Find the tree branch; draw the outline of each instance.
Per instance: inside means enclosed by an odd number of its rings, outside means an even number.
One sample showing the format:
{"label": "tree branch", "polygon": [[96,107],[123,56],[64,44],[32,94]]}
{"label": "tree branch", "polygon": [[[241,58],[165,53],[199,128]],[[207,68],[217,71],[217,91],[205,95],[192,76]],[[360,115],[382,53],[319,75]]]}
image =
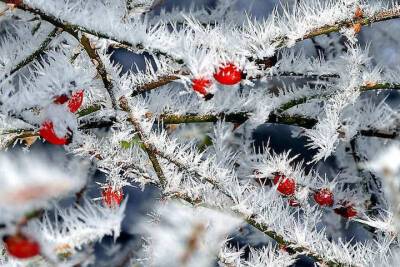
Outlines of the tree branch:
{"label": "tree branch", "polygon": [[[353,20],[346,20],[337,22],[333,25],[327,25],[316,28],[312,30],[306,34],[302,37],[296,40],[297,42],[308,39],[318,36],[340,31],[344,27],[349,27],[354,24],[369,25],[377,22],[390,20],[395,19],[400,17],[400,8],[394,8],[386,10],[382,10],[369,17]],[[85,32],[96,36],[114,41],[122,44],[127,45],[133,48],[141,49],[144,47],[140,44],[133,44],[123,40],[120,40],[105,33],[86,28],[79,25],[75,25],[68,22],[63,21],[55,16],[50,14],[46,14],[43,10],[33,8],[26,4],[21,3],[16,7],[22,10],[28,11],[34,14],[39,15],[42,19],[47,21],[59,27],[64,28],[68,28]],[[277,40],[272,43],[279,42],[281,47],[285,45],[289,37],[283,36],[277,38]],[[0,0],[2,2],[6,3],[8,0]],[[161,51],[153,51],[157,53]]]}
{"label": "tree branch", "polygon": [[[156,81],[152,81],[148,83],[142,85],[134,89],[131,95],[132,97],[142,94],[142,93],[151,91],[160,87],[168,84],[181,78],[179,77],[182,76],[190,76],[190,73],[186,72],[181,73],[176,73],[181,76],[176,75],[164,75],[159,77]],[[249,81],[250,80],[254,81],[264,77],[278,77],[306,79],[312,79],[325,80],[331,78],[340,78],[339,74],[324,74],[320,75],[316,74],[309,74],[290,72],[283,72],[266,76],[249,77]]]}
{"label": "tree branch", "polygon": [[154,148],[150,146],[146,141],[145,143],[145,138],[146,138],[143,130],[139,122],[133,115],[128,103],[127,99],[125,97],[121,97],[119,101],[120,106],[122,110],[126,112],[128,115],[128,120],[133,126],[138,135],[138,136],[142,143],[144,149],[147,153],[149,158],[158,177],[162,188],[166,188],[166,179],[160,164],[158,161],[156,154],[154,151]]}
{"label": "tree branch", "polygon": [[377,84],[365,85],[360,88],[361,91],[366,92],[364,91],[379,90],[400,90],[400,84],[398,83],[375,83]]}
{"label": "tree branch", "polygon": [[296,40],[297,42],[316,37],[322,35],[335,32],[339,32],[342,28],[346,27],[350,27],[355,24],[359,24],[363,26],[371,25],[371,24],[383,21],[400,18],[400,8],[394,8],[380,11],[369,17],[362,18],[353,20],[347,20],[335,23],[334,25],[328,25],[317,28],[311,31],[302,37]]}
{"label": "tree branch", "polygon": [[0,83],[4,81],[6,79],[11,76],[18,71],[32,62],[39,56],[44,53],[48,46],[55,37],[59,35],[62,31],[60,28],[55,27],[47,36],[35,51],[34,51],[27,57],[20,62],[8,73],[4,75],[2,80],[0,80]]}
{"label": "tree branch", "polygon": [[[349,27],[354,24],[369,25],[373,23],[399,18],[400,16],[400,8],[394,8],[380,11],[369,17],[353,20],[347,20],[335,23],[334,25],[326,25],[312,30],[302,37],[295,41],[298,42],[321,35],[339,31],[344,27]],[[135,50],[143,50],[143,45],[139,43],[135,44],[129,42],[125,40],[120,40],[105,33],[86,28],[79,25],[75,25],[64,21],[52,15],[46,13],[42,10],[33,8],[25,4],[21,3],[16,7],[22,10],[30,12],[39,16],[41,19],[46,21],[69,32],[76,32],[81,31],[90,34],[122,44],[124,46],[129,47]],[[173,75],[166,77],[161,77],[160,82],[152,82],[148,90],[151,90],[177,79],[177,77]],[[284,47],[289,39],[287,36],[281,36],[271,43],[279,43],[278,47]],[[172,58],[174,58],[159,50],[152,50],[153,53],[166,56]],[[132,94],[136,95],[140,94],[144,89]],[[183,63],[181,59],[175,59],[176,62]],[[8,0],[0,0],[1,2],[5,2]],[[265,62],[261,59],[257,60],[261,62]]]}
{"label": "tree branch", "polygon": [[[160,87],[168,84],[176,80],[180,79],[180,77],[176,75],[166,75],[164,76],[160,76],[158,79],[158,80],[147,83],[135,88],[131,95],[133,97],[141,94],[145,92],[148,92],[152,90],[156,89]],[[187,73],[182,73],[182,75],[190,75]]]}
{"label": "tree branch", "polygon": [[[276,231],[274,231],[264,224],[258,222],[254,219],[258,216],[254,215],[249,216],[245,214],[238,211],[234,211],[235,214],[244,219],[247,223],[251,225],[263,233],[275,240],[277,243],[288,247],[291,253],[299,253],[304,254],[312,258],[316,261],[324,264],[328,266],[334,266],[341,265],[343,264],[338,262],[332,261],[326,261],[317,253],[309,250],[308,248],[300,246],[295,243],[286,241],[283,236],[279,235]],[[144,144],[147,149],[151,150],[154,154],[159,156],[165,159],[176,166],[180,169],[192,174],[199,178],[199,182],[204,183],[209,183],[215,189],[219,192],[224,195],[232,201],[234,201],[234,199],[229,192],[228,192],[213,178],[204,176],[196,171],[191,169],[188,169],[185,164],[166,155],[160,151],[151,144],[145,142]],[[194,199],[189,196],[185,194],[175,194],[174,196],[183,200],[195,206],[199,205],[199,199]],[[122,108],[126,111],[132,113],[129,110],[126,99],[124,98],[120,100]],[[139,122],[130,115],[130,120],[133,125],[139,124]],[[165,189],[165,185],[161,184],[161,189]],[[215,209],[221,209],[216,207],[212,207]]]}
{"label": "tree branch", "polygon": [[79,35],[77,31],[69,29],[65,30],[72,35],[72,36],[78,40],[86,52],[89,57],[92,61],[93,64],[96,68],[97,72],[101,79],[110,97],[113,109],[116,110],[118,109],[115,96],[113,90],[113,86],[112,82],[109,78],[104,64],[102,61],[100,56],[96,50],[92,45],[89,39],[85,34]]}
{"label": "tree branch", "polygon": [[[15,7],[21,10],[29,12],[40,17],[41,19],[50,23],[57,27],[59,27],[70,33],[71,32],[82,32],[96,36],[100,38],[107,39],[119,43],[124,46],[131,49],[136,50],[143,50],[143,45],[139,43],[138,44],[134,44],[124,40],[119,40],[116,38],[111,36],[106,33],[87,28],[80,25],[73,24],[62,20],[51,14],[46,14],[43,10],[29,6],[29,5],[24,3],[20,3]],[[170,57],[170,56],[163,52],[158,50],[152,50],[153,53]],[[5,2],[6,4],[7,0],[0,0],[0,2]],[[177,60],[177,62],[182,62],[181,60]]]}
{"label": "tree branch", "polygon": [[[92,46],[89,39],[83,34],[80,39],[76,30],[67,29],[66,31],[72,34],[83,46],[89,57],[92,59],[93,63],[96,67],[97,71],[100,76],[109,95],[111,99],[112,105],[115,111],[118,109],[117,101],[114,94],[113,89],[113,84],[110,77],[107,74],[104,64],[101,59],[97,52]],[[157,158],[153,152],[147,147],[143,141],[145,137],[140,125],[135,119],[131,113],[128,103],[126,98],[121,98],[119,102],[121,109],[128,113],[129,120],[134,127],[140,139],[144,144],[145,151],[146,151],[156,173],[162,185],[165,185],[165,177],[162,170]]]}

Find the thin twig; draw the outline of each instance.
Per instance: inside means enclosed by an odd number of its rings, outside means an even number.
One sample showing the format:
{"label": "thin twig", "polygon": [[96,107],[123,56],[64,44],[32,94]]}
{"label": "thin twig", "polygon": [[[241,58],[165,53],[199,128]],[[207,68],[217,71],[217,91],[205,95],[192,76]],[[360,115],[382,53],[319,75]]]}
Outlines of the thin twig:
{"label": "thin twig", "polygon": [[96,68],[98,74],[101,78],[105,88],[107,91],[110,97],[113,109],[116,110],[118,109],[115,96],[114,97],[113,86],[112,82],[109,78],[104,64],[100,56],[97,51],[93,46],[89,39],[85,34],[79,35],[77,31],[71,30],[67,30],[68,34],[69,33],[79,41],[89,57],[92,61],[93,64]]}
{"label": "thin twig", "polygon": [[145,142],[146,137],[142,128],[141,127],[140,122],[134,117],[130,108],[127,100],[125,97],[121,97],[119,101],[121,109],[127,113],[128,115],[128,120],[133,126],[138,136],[142,143],[142,145],[147,153],[149,158],[158,177],[161,185],[164,189],[166,185],[166,179],[160,164],[154,151],[154,148],[150,146],[147,142]]}
{"label": "thin twig", "polygon": [[4,76],[2,80],[0,80],[0,83],[4,81],[6,79],[11,76],[18,71],[32,62],[42,54],[44,53],[48,46],[54,38],[60,34],[61,34],[62,30],[62,29],[55,27],[47,36],[35,51],[34,51],[27,57],[21,61],[12,69],[5,75]]}
{"label": "thin twig", "polygon": [[[149,92],[159,88],[175,81],[179,79],[183,76],[190,76],[190,73],[186,72],[180,72],[182,73],[176,72],[177,75],[173,74],[169,75],[163,75],[159,77],[155,80],[144,84],[136,88],[135,87],[131,96],[136,96],[141,94],[145,92]],[[281,73],[275,73],[271,75],[267,75],[254,77],[249,77],[248,79],[253,81],[261,78],[270,77],[279,77],[305,79],[322,80],[326,80],[330,78],[340,78],[339,74],[314,74],[290,72],[283,72]],[[379,85],[376,85],[377,89],[379,89]]]}

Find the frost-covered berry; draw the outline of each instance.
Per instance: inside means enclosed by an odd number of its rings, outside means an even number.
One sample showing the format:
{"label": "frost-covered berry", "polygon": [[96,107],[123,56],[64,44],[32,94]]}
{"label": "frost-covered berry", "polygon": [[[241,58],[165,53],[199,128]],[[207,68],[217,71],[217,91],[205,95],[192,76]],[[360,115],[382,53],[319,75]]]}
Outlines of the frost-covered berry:
{"label": "frost-covered berry", "polygon": [[55,98],[54,103],[57,104],[61,105],[67,103],[68,109],[69,107],[70,112],[75,113],[81,106],[83,102],[84,95],[84,91],[83,90],[79,90],[79,91],[74,92],[71,97],[69,97],[65,94],[63,94]]}
{"label": "frost-covered berry", "polygon": [[40,245],[35,241],[21,234],[15,234],[17,235],[8,236],[4,238],[4,241],[5,247],[9,255],[19,259],[25,259],[30,258],[36,256],[40,254]]}
{"label": "frost-covered berry", "polygon": [[200,78],[198,79],[193,79],[192,82],[192,86],[193,90],[199,93],[204,96],[208,93],[208,90],[212,84],[213,83],[209,80],[205,78]]}
{"label": "frost-covered berry", "polygon": [[334,202],[334,198],[333,194],[329,189],[325,188],[323,189],[321,189],[314,194],[314,198],[315,202],[322,206],[333,206]]}
{"label": "frost-covered berry", "polygon": [[120,205],[123,200],[124,197],[123,192],[122,190],[116,190],[111,187],[106,187],[108,188],[104,188],[102,192],[103,202],[105,206],[110,207],[114,207],[118,205]]}
{"label": "frost-covered berry", "polygon": [[55,145],[68,145],[72,140],[72,132],[69,131],[66,136],[62,137],[58,137],[55,132],[54,129],[53,122],[49,121],[45,121],[42,125],[39,131],[39,135],[48,142]]}
{"label": "frost-covered berry", "polygon": [[357,211],[355,209],[351,204],[347,202],[343,202],[340,207],[334,209],[334,212],[342,216],[342,217],[349,218],[355,217],[357,215]]}
{"label": "frost-covered berry", "polygon": [[69,100],[68,96],[66,94],[62,94],[62,95],[56,97],[54,101],[52,101],[56,104],[60,104],[61,105],[65,103]]}
{"label": "frost-covered berry", "polygon": [[282,194],[286,196],[294,195],[296,187],[296,183],[294,179],[285,177],[285,175],[283,175],[277,174],[279,175],[275,175],[273,182],[276,186],[278,184],[277,190]]}
{"label": "frost-covered berry", "polygon": [[22,3],[22,0],[6,0],[6,3],[12,5],[18,5]]}
{"label": "frost-covered berry", "polygon": [[231,63],[228,63],[228,64],[221,66],[218,70],[214,75],[215,80],[224,85],[234,85],[238,83],[242,80],[242,72],[238,67]]}
{"label": "frost-covered berry", "polygon": [[83,90],[79,90],[79,91],[74,92],[71,97],[68,101],[68,107],[71,112],[74,113],[80,108],[83,102],[84,95],[84,91]]}

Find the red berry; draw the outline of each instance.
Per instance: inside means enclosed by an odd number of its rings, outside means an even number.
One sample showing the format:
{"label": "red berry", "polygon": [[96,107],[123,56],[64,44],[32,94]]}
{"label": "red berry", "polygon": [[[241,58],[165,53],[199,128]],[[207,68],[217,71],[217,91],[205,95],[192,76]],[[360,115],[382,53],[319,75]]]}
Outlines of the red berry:
{"label": "red berry", "polygon": [[44,139],[50,143],[56,145],[66,145],[70,143],[72,139],[72,134],[70,133],[68,133],[65,137],[61,138],[56,135],[54,131],[53,124],[51,121],[45,121],[42,125],[39,131],[39,135]]}
{"label": "red berry", "polygon": [[207,95],[207,90],[212,84],[213,83],[209,80],[204,78],[201,78],[197,79],[193,79],[192,82],[192,86],[193,90],[203,95]]}
{"label": "red berry", "polygon": [[289,199],[289,203],[288,201],[289,206],[294,207],[298,207],[300,206],[300,202],[295,199]]}
{"label": "red berry", "polygon": [[68,107],[71,112],[74,113],[80,108],[83,102],[84,95],[84,91],[83,90],[79,90],[79,91],[74,92],[68,102]]}
{"label": "red berry", "polygon": [[333,206],[334,202],[334,199],[333,194],[329,189],[325,188],[320,190],[314,194],[314,198],[315,202],[322,206]]}
{"label": "red berry", "polygon": [[232,85],[236,84],[240,82],[242,78],[242,71],[232,63],[228,63],[228,64],[221,66],[218,70],[214,75],[215,80],[224,85]]}
{"label": "red berry", "polygon": [[54,101],[52,101],[56,104],[60,104],[61,105],[65,103],[69,100],[68,96],[66,94],[62,94],[62,95],[56,97]]}
{"label": "red berry", "polygon": [[23,259],[31,258],[40,254],[40,248],[39,244],[35,241],[24,236],[20,234],[15,234],[17,235],[9,236],[5,237],[4,242],[9,255],[10,255],[16,258]]}
{"label": "red berry", "polygon": [[111,187],[106,187],[108,188],[103,189],[102,195],[104,204],[109,207],[113,207],[119,205],[123,200],[124,195],[122,190],[115,190]]}
{"label": "red berry", "polygon": [[293,178],[287,178],[283,175],[279,175],[279,174],[275,176],[273,182],[275,185],[278,184],[277,190],[282,194],[286,196],[289,196],[294,194],[295,193],[296,183]]}
{"label": "red berry", "polygon": [[22,3],[22,0],[6,0],[6,2],[7,4],[18,5]]}
{"label": "red berry", "polygon": [[354,208],[350,203],[345,202],[339,207],[334,209],[334,212],[346,218],[351,218],[357,215],[357,211]]}

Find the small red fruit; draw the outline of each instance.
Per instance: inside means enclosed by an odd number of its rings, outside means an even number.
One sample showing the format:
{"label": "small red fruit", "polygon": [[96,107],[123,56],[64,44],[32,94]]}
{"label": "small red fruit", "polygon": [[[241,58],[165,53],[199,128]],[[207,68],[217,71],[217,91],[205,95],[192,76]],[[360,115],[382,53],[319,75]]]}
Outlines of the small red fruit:
{"label": "small red fruit", "polygon": [[102,193],[104,205],[108,207],[113,207],[119,205],[120,205],[123,200],[124,197],[123,192],[120,188],[120,190],[115,190],[111,187],[106,187],[108,188],[103,189]]}
{"label": "small red fruit", "polygon": [[209,80],[205,78],[201,78],[197,79],[193,79],[192,82],[192,86],[193,90],[203,95],[203,96],[208,94],[207,90],[212,84],[213,83]]}
{"label": "small red fruit", "polygon": [[68,102],[68,107],[71,112],[74,113],[80,108],[83,102],[84,95],[84,91],[83,90],[79,90],[79,91],[74,92]]}
{"label": "small red fruit", "polygon": [[40,247],[38,243],[36,241],[32,240],[21,234],[15,234],[17,235],[9,236],[5,237],[4,240],[5,246],[8,252],[8,254],[16,258],[23,259],[31,258],[40,254]]}
{"label": "small red fruit", "polygon": [[350,203],[345,202],[339,207],[334,209],[334,212],[342,216],[342,217],[349,218],[355,217],[357,215],[357,211],[354,208]]}
{"label": "small red fruit", "polygon": [[54,103],[57,104],[61,105],[67,102],[69,102],[67,104],[70,111],[70,112],[75,113],[81,106],[83,102],[84,95],[84,91],[83,90],[79,90],[79,91],[74,92],[70,98],[65,94],[63,94],[55,98]]}
{"label": "small red fruit", "polygon": [[52,101],[56,104],[60,104],[61,105],[65,103],[69,100],[68,96],[66,94],[62,94],[62,95],[56,97],[54,101]]}
{"label": "small red fruit", "polygon": [[45,121],[42,125],[39,131],[39,135],[44,139],[50,143],[56,145],[68,145],[72,140],[72,132],[69,132],[65,137],[61,138],[56,135],[54,131],[53,124],[51,121]]}
{"label": "small red fruit", "polygon": [[6,3],[9,4],[14,5],[18,5],[22,3],[22,0],[6,0]]}
{"label": "small red fruit", "polygon": [[314,194],[314,198],[315,202],[322,206],[333,206],[334,202],[334,198],[333,194],[329,189],[325,188],[320,190]]}
{"label": "small red fruit", "polygon": [[242,71],[232,63],[228,63],[228,64],[221,66],[218,70],[214,75],[215,80],[224,85],[234,85],[238,83],[242,80]]}
{"label": "small red fruit", "polygon": [[277,174],[279,175],[275,175],[273,182],[275,185],[278,184],[277,190],[282,194],[286,196],[294,195],[296,187],[296,183],[294,179],[290,178],[287,178],[283,175]]}

